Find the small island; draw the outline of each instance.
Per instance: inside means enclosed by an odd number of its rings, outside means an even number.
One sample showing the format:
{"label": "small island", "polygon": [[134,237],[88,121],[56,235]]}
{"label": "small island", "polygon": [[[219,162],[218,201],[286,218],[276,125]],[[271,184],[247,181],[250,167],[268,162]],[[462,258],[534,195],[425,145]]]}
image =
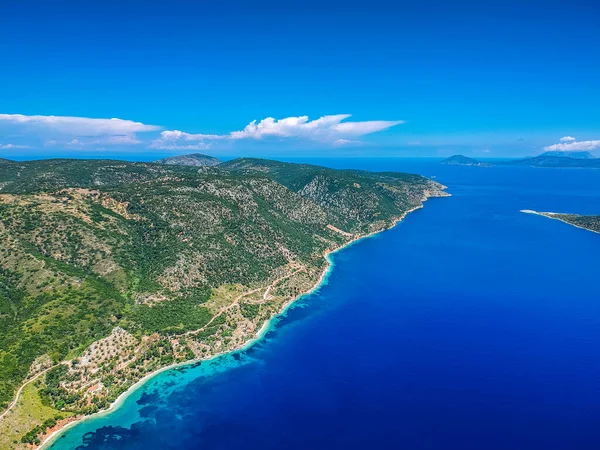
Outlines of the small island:
{"label": "small island", "polygon": [[440,162],[445,165],[454,165],[471,166],[486,167],[490,167],[492,164],[474,159],[474,158],[467,157],[463,155],[454,155]]}
{"label": "small island", "polygon": [[600,215],[582,215],[562,213],[546,212],[539,212],[531,210],[521,210],[521,212],[529,214],[534,214],[561,221],[579,228],[585,229],[596,233],[600,233]]}

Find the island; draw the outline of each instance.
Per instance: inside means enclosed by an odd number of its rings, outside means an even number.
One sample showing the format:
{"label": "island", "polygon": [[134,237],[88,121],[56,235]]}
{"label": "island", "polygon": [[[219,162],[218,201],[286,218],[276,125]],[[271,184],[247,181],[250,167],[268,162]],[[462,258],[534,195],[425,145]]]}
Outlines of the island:
{"label": "island", "polygon": [[590,152],[571,152],[549,151],[537,156],[531,157],[508,160],[482,161],[461,155],[454,155],[441,161],[442,164],[449,165],[476,166],[482,167],[499,166],[524,166],[550,168],[600,168],[600,158],[595,158]]}
{"label": "island", "polygon": [[467,157],[463,155],[454,155],[440,162],[445,165],[452,165],[473,166],[486,167],[490,167],[492,164],[474,159],[474,158]]}
{"label": "island", "polygon": [[245,158],[210,166],[95,160],[56,159],[24,162],[0,160],[0,323],[0,449],[35,448],[66,424],[109,407],[123,393],[147,375],[175,364],[200,360],[238,349],[260,334],[266,323],[294,300],[319,284],[328,268],[327,254],[363,237],[388,229],[431,197],[448,196],[443,185],[422,176],[391,172],[375,173],[356,170],[335,170],[318,166]]}
{"label": "island", "polygon": [[545,217],[561,221],[579,228],[585,229],[596,233],[600,233],[600,215],[583,215],[563,213],[547,212],[539,212],[531,210],[521,210],[523,213],[539,215]]}

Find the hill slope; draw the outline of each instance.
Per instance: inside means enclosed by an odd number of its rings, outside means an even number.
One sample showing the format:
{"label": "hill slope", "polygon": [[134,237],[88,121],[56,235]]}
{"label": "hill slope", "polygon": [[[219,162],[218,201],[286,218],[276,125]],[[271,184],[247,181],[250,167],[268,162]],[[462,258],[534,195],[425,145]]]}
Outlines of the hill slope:
{"label": "hill slope", "polygon": [[[39,392],[45,404],[63,412],[88,413],[104,407],[143,375],[173,362],[199,358],[240,346],[288,301],[315,284],[325,266],[324,252],[339,247],[355,237],[386,228],[430,196],[444,196],[442,185],[417,175],[334,170],[315,166],[290,164],[264,160],[242,159],[199,171],[191,167],[115,161],[56,160],[0,163],[0,238],[4,244],[0,252],[0,403],[5,408],[22,382],[54,364],[60,364],[45,375]],[[39,438],[39,430],[27,436],[30,443]]]}

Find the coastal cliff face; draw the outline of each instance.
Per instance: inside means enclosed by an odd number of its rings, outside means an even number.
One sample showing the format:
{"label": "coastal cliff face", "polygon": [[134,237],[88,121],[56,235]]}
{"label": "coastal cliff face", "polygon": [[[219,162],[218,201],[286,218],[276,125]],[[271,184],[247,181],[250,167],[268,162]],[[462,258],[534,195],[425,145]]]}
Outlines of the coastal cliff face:
{"label": "coastal cliff face", "polygon": [[[0,160],[0,304],[0,404],[3,410],[9,406],[20,384],[38,377],[26,387],[28,398],[0,419],[1,448],[10,448],[39,443],[48,429],[70,416],[93,413],[108,406],[116,397],[145,375],[170,364],[207,357],[242,346],[268,320],[292,300],[316,284],[326,266],[324,254],[362,236],[388,228],[429,197],[446,196],[443,185],[417,175],[334,170],[321,167],[243,158],[200,170],[190,167],[113,161],[51,160],[24,163]],[[35,415],[26,408],[41,403]]]}

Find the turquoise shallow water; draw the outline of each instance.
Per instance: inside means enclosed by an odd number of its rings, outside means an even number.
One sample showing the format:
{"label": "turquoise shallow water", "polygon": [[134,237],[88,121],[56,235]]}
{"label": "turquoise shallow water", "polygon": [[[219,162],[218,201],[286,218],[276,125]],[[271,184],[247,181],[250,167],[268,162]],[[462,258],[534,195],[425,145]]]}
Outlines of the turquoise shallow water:
{"label": "turquoise shallow water", "polygon": [[600,445],[600,285],[596,260],[600,252],[600,236],[553,220],[520,213],[521,209],[600,214],[600,171],[547,169],[445,167],[432,160],[321,160],[317,162],[336,167],[359,167],[374,170],[404,170],[431,176],[448,185],[452,198],[433,199],[395,228],[336,253],[329,281],[313,294],[304,297],[272,325],[265,338],[248,350],[190,367],[160,373],[134,392],[113,412],[81,422],[58,438],[52,449],[206,449],[355,448],[374,447],[420,449],[599,449]]}

